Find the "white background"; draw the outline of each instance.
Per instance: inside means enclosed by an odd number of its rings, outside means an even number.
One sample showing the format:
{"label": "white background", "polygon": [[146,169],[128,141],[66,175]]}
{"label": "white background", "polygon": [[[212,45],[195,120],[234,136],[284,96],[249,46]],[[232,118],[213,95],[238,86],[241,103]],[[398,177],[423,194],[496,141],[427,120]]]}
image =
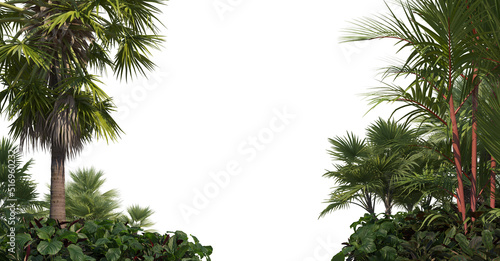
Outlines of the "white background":
{"label": "white background", "polygon": [[[388,118],[391,108],[384,105],[365,115],[369,108],[361,94],[381,85],[378,68],[384,67],[386,58],[394,53],[394,41],[388,40],[360,43],[340,43],[341,30],[349,27],[348,21],[386,10],[383,0],[356,0],[348,1],[318,0],[170,0],[161,18],[166,27],[162,32],[167,40],[162,51],[154,53],[154,60],[160,66],[146,77],[127,82],[115,81],[111,72],[103,80],[107,85],[103,87],[115,100],[118,110],[114,115],[125,133],[118,142],[109,144],[99,141],[89,144],[81,155],[67,163],[67,171],[92,166],[105,172],[106,189],[116,188],[120,190],[123,208],[132,204],[149,206],[156,211],[153,217],[158,232],[182,230],[199,238],[202,244],[214,246],[213,261],[291,260],[295,261],[326,261],[339,251],[351,232],[349,225],[364,214],[356,205],[347,210],[338,211],[318,220],[318,216],[334,182],[321,176],[328,169],[332,169],[332,162],[326,151],[329,147],[327,139],[351,131],[364,136],[364,129],[378,117]],[[25,159],[34,158],[35,164],[31,172],[39,185],[40,194],[47,193],[46,184],[50,183],[50,156],[45,152],[25,153]],[[230,164],[237,164],[238,175],[220,174]],[[7,122],[3,122],[0,133],[6,137],[8,131]],[[284,112],[291,116],[283,122],[277,115]],[[222,175],[217,184],[211,172]],[[255,148],[250,145],[254,137],[258,143]]]}

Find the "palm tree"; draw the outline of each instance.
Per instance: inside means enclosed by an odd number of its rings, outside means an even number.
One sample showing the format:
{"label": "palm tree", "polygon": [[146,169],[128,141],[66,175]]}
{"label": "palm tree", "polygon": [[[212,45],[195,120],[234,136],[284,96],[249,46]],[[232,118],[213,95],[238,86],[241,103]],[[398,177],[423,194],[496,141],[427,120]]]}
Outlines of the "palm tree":
{"label": "palm tree", "polygon": [[[161,5],[164,0],[120,0],[112,1],[90,0],[64,0],[52,1],[14,0],[0,3],[0,34],[2,41],[0,48],[0,77],[5,87],[0,93],[0,109],[13,121],[10,131],[14,138],[20,138],[20,147],[42,148],[51,152],[51,189],[50,216],[58,220],[65,220],[65,215],[64,167],[66,158],[75,155],[94,138],[103,138],[107,140],[116,140],[122,131],[110,115],[114,108],[111,98],[98,86],[101,82],[90,71],[102,72],[109,67],[119,79],[129,79],[138,73],[145,75],[146,71],[154,68],[154,64],[149,57],[151,48],[158,48],[163,40],[158,34],[157,17],[161,12],[156,5]],[[115,57],[109,57],[112,50],[116,50]]]}
{"label": "palm tree", "polygon": [[[451,152],[451,157],[456,173],[458,187],[455,196],[462,219],[466,219],[466,199],[463,176],[467,176],[471,187],[470,199],[472,211],[476,208],[478,193],[478,143],[476,118],[478,110],[478,97],[485,80],[498,74],[492,72],[498,70],[498,64],[490,55],[498,52],[499,46],[490,42],[498,36],[498,26],[491,26],[492,21],[490,10],[484,7],[495,1],[483,0],[470,1],[458,0],[410,0],[406,2],[400,2],[404,15],[397,14],[392,11],[387,15],[359,20],[354,29],[350,30],[344,40],[353,41],[388,38],[395,39],[402,49],[410,51],[402,65],[388,67],[385,76],[412,77],[413,81],[407,86],[402,87],[391,85],[384,87],[373,94],[373,101],[375,105],[388,101],[392,102],[396,101],[405,103],[400,108],[412,108],[406,116],[410,120],[421,117],[438,125],[445,126],[451,145],[447,150]],[[471,141],[464,144],[464,140]]]}
{"label": "palm tree", "polygon": [[419,144],[419,133],[410,128],[408,124],[401,124],[394,121],[386,121],[379,118],[367,128],[367,138],[373,148],[378,170],[380,174],[379,179],[382,181],[379,193],[386,209],[385,215],[390,215],[392,207],[397,203],[409,206],[416,204],[419,200],[418,194],[403,194],[401,189],[405,189],[397,183],[403,177],[408,176],[409,173],[413,172],[416,165],[416,161],[420,156],[420,148],[416,146]]}
{"label": "palm tree", "polygon": [[360,139],[352,133],[347,133],[347,137],[337,137],[328,140],[333,148],[328,151],[333,160],[341,161],[344,164],[335,164],[336,171],[328,171],[322,176],[333,178],[338,185],[330,195],[330,198],[325,202],[329,205],[321,212],[319,218],[333,211],[345,208],[351,204],[358,205],[369,213],[375,216],[375,210],[376,196],[371,187],[373,184],[373,175],[368,171],[364,171],[365,166],[361,165],[363,159],[368,156],[367,146],[365,140]]}
{"label": "palm tree", "polygon": [[[125,222],[126,222],[132,226],[144,228],[152,227],[152,226],[156,223],[152,222],[151,217],[154,213],[154,212],[149,206],[147,207],[142,207],[138,205],[132,205],[128,207],[127,208],[127,214],[129,215],[121,215],[120,219]],[[146,230],[150,232],[154,230]]]}
{"label": "palm tree", "polygon": [[[104,192],[101,192],[103,186],[106,180],[103,171],[99,171],[92,167],[87,169],[85,167],[74,172],[70,172],[71,181],[66,184],[66,215],[68,220],[80,219],[81,218],[86,220],[105,219],[116,219],[119,215],[117,211],[120,206],[119,195],[118,191],[115,188]],[[46,201],[50,200],[50,195],[45,195]]]}
{"label": "palm tree", "polygon": [[403,193],[406,188],[398,184],[399,180],[412,172],[415,163],[418,147],[410,147],[410,144],[417,144],[418,133],[411,129],[406,124],[399,124],[393,121],[385,121],[380,119],[367,128],[367,139],[363,141],[350,132],[346,137],[336,137],[329,140],[333,147],[329,152],[333,160],[343,162],[335,165],[335,171],[329,171],[323,176],[335,179],[337,185],[327,201],[329,205],[321,212],[320,217],[332,211],[347,207],[351,204],[358,205],[371,214],[375,215],[375,201],[380,200],[384,203],[386,215],[390,215],[393,206],[398,205],[412,208],[420,199],[423,194],[415,196],[417,193]]}
{"label": "palm tree", "polygon": [[4,214],[8,207],[13,203],[17,209],[19,216],[25,214],[30,210],[35,209],[41,209],[41,202],[36,200],[38,196],[36,189],[36,183],[31,178],[31,174],[27,173],[33,164],[33,160],[30,160],[23,164],[22,165],[21,154],[18,150],[18,146],[14,146],[13,142],[6,138],[2,138],[0,142],[0,219],[4,219],[6,217]]}

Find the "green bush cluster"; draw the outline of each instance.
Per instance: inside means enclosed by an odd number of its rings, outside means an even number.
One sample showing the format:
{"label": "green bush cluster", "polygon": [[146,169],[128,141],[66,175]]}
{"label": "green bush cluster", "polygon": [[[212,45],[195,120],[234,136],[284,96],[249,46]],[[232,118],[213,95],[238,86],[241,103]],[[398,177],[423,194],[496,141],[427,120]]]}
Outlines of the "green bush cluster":
{"label": "green bush cluster", "polygon": [[351,225],[354,231],[340,253],[333,257],[331,261],[344,260],[373,260],[377,261],[426,260],[489,260],[500,261],[500,220],[496,217],[500,216],[500,209],[483,209],[470,214],[476,220],[466,219],[466,229],[458,212],[450,206],[446,206],[435,209],[423,211],[417,210],[410,212],[401,212],[395,215],[382,218],[373,215],[367,214]]}
{"label": "green bush cluster", "polygon": [[[188,235],[181,231],[169,232],[163,235],[156,233],[143,232],[140,227],[132,227],[125,223],[119,221],[105,220],[95,220],[91,221],[77,220],[70,223],[59,224],[54,219],[32,219],[28,222],[20,222],[14,226],[10,227],[3,223],[0,231],[0,260],[29,260],[33,261],[50,260],[68,260],[79,261],[92,260],[103,261],[134,260],[191,261],[210,261],[210,257],[213,247],[201,245],[196,237],[190,235],[194,243],[190,241]],[[13,235],[16,243],[10,243]]]}

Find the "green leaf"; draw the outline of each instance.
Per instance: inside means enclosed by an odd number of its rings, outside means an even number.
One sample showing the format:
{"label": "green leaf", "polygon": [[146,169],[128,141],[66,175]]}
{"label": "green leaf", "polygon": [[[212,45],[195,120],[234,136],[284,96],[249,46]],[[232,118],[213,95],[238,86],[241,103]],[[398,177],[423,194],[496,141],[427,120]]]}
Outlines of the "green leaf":
{"label": "green leaf", "polygon": [[465,236],[463,234],[459,233],[455,236],[455,238],[459,244],[462,250],[466,252],[466,254],[473,256],[473,252],[469,247],[469,242]]}
{"label": "green leaf", "polygon": [[363,242],[358,249],[363,252],[366,253],[372,253],[376,251],[377,250],[376,245],[373,240],[365,240],[367,241],[363,241]]}
{"label": "green leaf", "polygon": [[454,227],[452,227],[448,229],[445,234],[446,234],[446,237],[443,243],[446,245],[447,245],[451,242],[451,238],[453,238],[454,237],[456,233],[456,228]]}
{"label": "green leaf", "polygon": [[37,234],[40,239],[45,240],[50,240],[52,236],[55,232],[55,228],[53,227],[47,226],[45,227],[44,227],[37,229]]}
{"label": "green leaf", "polygon": [[332,261],[343,261],[345,260],[345,256],[341,250],[339,253],[338,253],[334,256],[333,257],[331,260]]}
{"label": "green leaf", "polygon": [[189,245],[186,244],[186,245],[179,246],[176,250],[175,254],[176,258],[180,259],[180,258],[184,257],[185,253],[189,250]]}
{"label": "green leaf", "polygon": [[119,260],[120,256],[121,256],[121,252],[119,248],[109,248],[106,254],[106,259],[109,261],[115,261]]}
{"label": "green leaf", "polygon": [[59,239],[66,239],[72,242],[72,243],[76,243],[78,240],[78,234],[74,232],[68,231],[67,230],[63,232],[62,235],[59,236]]}
{"label": "green leaf", "polygon": [[67,248],[70,254],[70,256],[71,260],[76,261],[84,261],[87,259],[85,254],[83,254],[82,248],[76,245],[72,244],[67,247]]}
{"label": "green leaf", "polygon": [[117,223],[114,227],[112,231],[112,233],[116,235],[125,230],[127,230],[127,227],[122,223]]}
{"label": "green leaf", "polygon": [[482,237],[478,236],[476,236],[472,238],[469,244],[469,248],[473,249],[471,250],[477,250],[480,246],[481,248],[482,242]]}
{"label": "green leaf", "polygon": [[387,261],[391,260],[395,260],[397,256],[397,250],[392,247],[388,246],[384,246],[381,250],[380,248],[380,252],[379,252],[383,259],[383,260]]}
{"label": "green leaf", "polygon": [[466,257],[461,255],[456,255],[449,259],[451,261],[468,261],[470,260]]}
{"label": "green leaf", "polygon": [[46,241],[42,241],[38,244],[37,249],[40,254],[45,255],[53,255],[57,254],[60,250],[62,248],[63,244],[61,241],[56,240],[52,240],[51,242]]}
{"label": "green leaf", "polygon": [[22,234],[18,234],[15,236],[16,242],[16,244],[22,248],[23,248],[26,243],[32,239],[30,234],[26,234],[24,233]]}
{"label": "green leaf", "polygon": [[84,228],[87,232],[91,233],[95,233],[96,232],[98,227],[97,224],[92,221],[87,221],[84,226]]}
{"label": "green leaf", "polygon": [[493,237],[491,231],[487,230],[483,230],[482,233],[482,240],[484,245],[488,250],[492,250],[494,248],[493,241]]}
{"label": "green leaf", "polygon": [[112,242],[107,238],[99,238],[95,243],[96,246],[103,245],[105,245],[109,243],[110,242]]}

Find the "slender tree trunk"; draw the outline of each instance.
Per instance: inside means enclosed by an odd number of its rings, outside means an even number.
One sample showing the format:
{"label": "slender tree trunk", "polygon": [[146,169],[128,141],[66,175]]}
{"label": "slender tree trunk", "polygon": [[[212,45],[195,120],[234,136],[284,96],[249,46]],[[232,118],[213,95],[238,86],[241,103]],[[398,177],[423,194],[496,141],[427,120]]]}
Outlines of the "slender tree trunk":
{"label": "slender tree trunk", "polygon": [[371,215],[375,216],[374,204],[373,204],[371,195],[365,190],[364,192],[366,201],[367,203],[367,210]]}
{"label": "slender tree trunk", "polygon": [[390,186],[388,186],[387,190],[387,194],[385,196],[384,200],[385,210],[385,214],[386,216],[390,216],[391,215],[392,203],[392,195]]}
{"label": "slender tree trunk", "polygon": [[496,173],[494,169],[496,168],[496,162],[492,155],[491,157],[491,170],[492,168],[490,175],[490,207],[495,208],[496,184],[496,178],[495,180]]}
{"label": "slender tree trunk", "polygon": [[[462,220],[465,221],[466,217],[466,213],[464,192],[464,188],[462,178],[461,154],[460,151],[460,142],[458,128],[452,94],[450,92],[449,102],[449,106],[450,116],[452,127],[452,133],[453,151],[458,183],[457,196],[457,203],[458,209],[462,216]],[[465,232],[467,226],[464,222],[464,226]]]}
{"label": "slender tree trunk", "polygon": [[[476,211],[477,201],[477,123],[476,118],[477,106],[477,95],[478,91],[475,87],[472,94],[472,100],[473,105],[472,108],[472,145],[471,152],[472,156],[471,161],[471,172],[472,176],[471,187],[471,211],[474,212]],[[476,76],[474,74],[472,83],[474,83],[474,79]],[[474,217],[472,217],[472,221],[476,221]]]}
{"label": "slender tree trunk", "polygon": [[66,220],[65,201],[65,151],[61,148],[53,143],[51,150],[51,189],[50,212],[50,217],[59,221],[62,222]]}
{"label": "slender tree trunk", "polygon": [[391,203],[390,199],[386,198],[385,201],[385,214],[386,216],[390,216],[392,211],[391,212],[392,206],[392,201]]}

